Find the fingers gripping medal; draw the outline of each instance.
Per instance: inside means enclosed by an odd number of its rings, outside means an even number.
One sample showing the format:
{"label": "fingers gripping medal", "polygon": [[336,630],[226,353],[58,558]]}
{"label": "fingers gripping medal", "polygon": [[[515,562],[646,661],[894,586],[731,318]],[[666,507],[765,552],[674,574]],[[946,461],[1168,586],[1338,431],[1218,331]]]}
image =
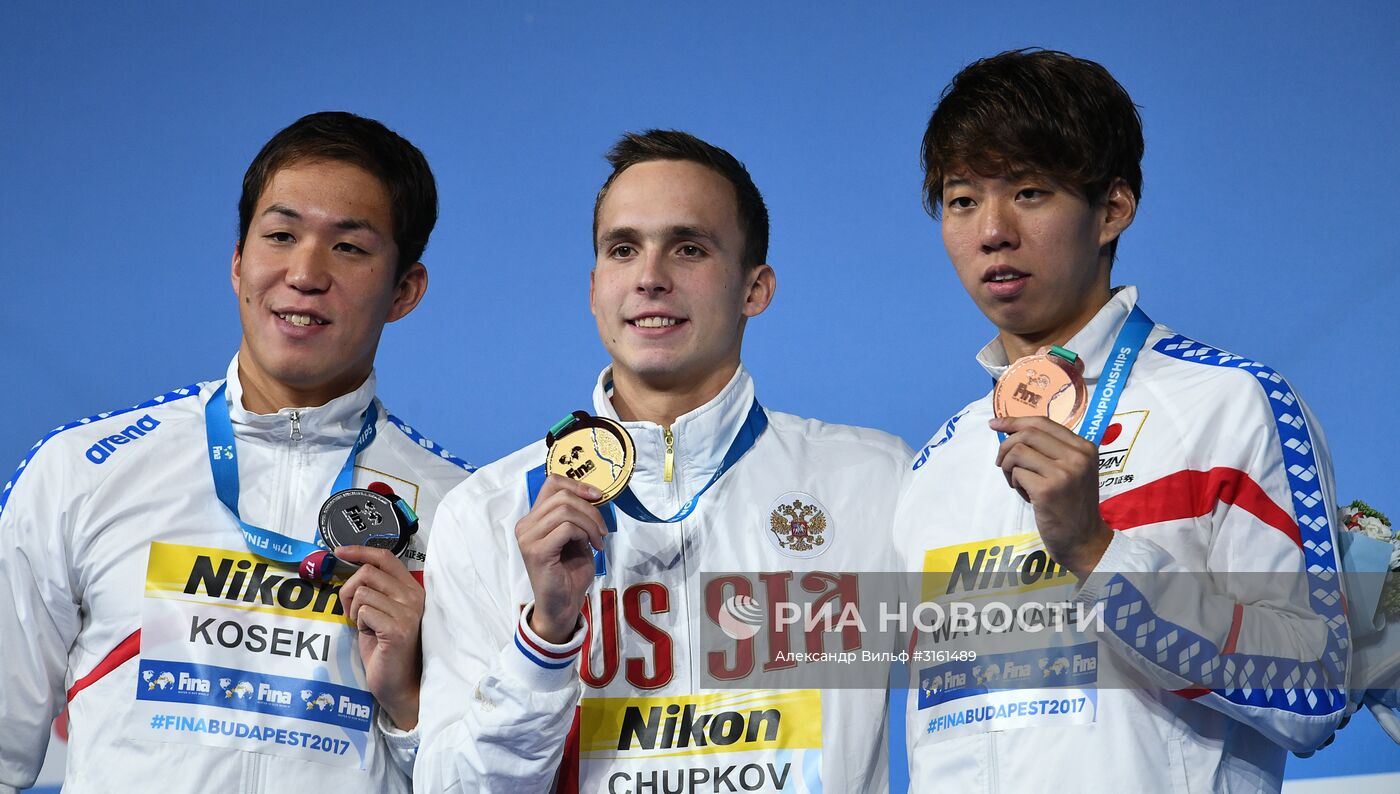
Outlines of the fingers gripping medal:
{"label": "fingers gripping medal", "polygon": [[1012,363],[996,384],[993,394],[993,406],[996,417],[1009,418],[1028,416],[1044,416],[1072,430],[1082,417],[1087,407],[1087,390],[1082,376],[1083,362],[1075,353],[1059,346],[1041,347],[1036,354],[1023,357]]}
{"label": "fingers gripping medal", "polygon": [[597,487],[602,495],[594,504],[601,505],[616,497],[626,486],[634,469],[635,451],[629,434],[618,422],[602,417],[592,416],[582,411],[576,411],[553,426],[547,434],[545,439],[549,449],[546,464],[546,473],[559,475]]}
{"label": "fingers gripping medal", "polygon": [[[380,483],[374,483],[367,489],[352,488],[337,492],[325,501],[318,516],[318,527],[322,543],[330,550],[349,545],[358,545],[387,549],[397,557],[407,548],[418,527],[418,519],[412,509],[388,487]],[[339,562],[330,551],[321,551],[310,556],[301,563],[302,579],[327,580],[332,576]]]}

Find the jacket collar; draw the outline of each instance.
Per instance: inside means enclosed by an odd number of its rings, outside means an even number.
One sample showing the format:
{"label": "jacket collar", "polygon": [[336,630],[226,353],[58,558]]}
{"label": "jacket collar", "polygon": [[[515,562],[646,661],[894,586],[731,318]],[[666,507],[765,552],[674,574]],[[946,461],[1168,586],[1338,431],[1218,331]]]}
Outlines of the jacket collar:
{"label": "jacket collar", "polygon": [[[747,416],[754,397],[754,384],[744,366],[740,363],[728,384],[710,401],[677,418],[671,428],[674,453],[675,479],[684,491],[698,490],[716,471]],[[599,375],[593,397],[595,414],[621,422],[632,437],[636,451],[636,462],[633,477],[646,482],[662,482],[666,450],[665,429],[655,423],[642,421],[622,422],[611,402],[612,385],[611,366]]]}
{"label": "jacket collar", "polygon": [[228,367],[226,375],[227,395],[230,401],[230,418],[237,437],[274,442],[286,442],[291,440],[292,418],[295,414],[303,442],[317,444],[350,446],[354,443],[363,425],[365,412],[374,396],[377,380],[373,370],[358,389],[316,407],[284,408],[272,414],[259,414],[248,411],[243,404],[243,390],[238,375],[238,357],[236,354]]}
{"label": "jacket collar", "polygon": [[[1111,347],[1119,331],[1136,304],[1138,294],[1135,286],[1116,287],[1111,298],[1081,330],[1064,346],[1083,358],[1085,369],[1083,375],[1086,381],[1096,380],[1101,373]],[[995,379],[999,379],[1010,364],[999,338],[993,338],[977,355],[978,363]]]}

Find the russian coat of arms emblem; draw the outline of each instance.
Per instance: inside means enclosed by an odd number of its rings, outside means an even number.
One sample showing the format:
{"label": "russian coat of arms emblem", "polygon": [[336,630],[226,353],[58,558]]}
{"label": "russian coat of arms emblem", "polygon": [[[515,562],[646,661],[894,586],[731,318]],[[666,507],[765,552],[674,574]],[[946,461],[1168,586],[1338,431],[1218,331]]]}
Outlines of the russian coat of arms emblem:
{"label": "russian coat of arms emblem", "polygon": [[800,556],[810,556],[814,552],[818,553],[827,542],[828,518],[821,506],[809,498],[805,501],[800,497],[787,502],[785,496],[770,514],[770,527],[779,549]]}

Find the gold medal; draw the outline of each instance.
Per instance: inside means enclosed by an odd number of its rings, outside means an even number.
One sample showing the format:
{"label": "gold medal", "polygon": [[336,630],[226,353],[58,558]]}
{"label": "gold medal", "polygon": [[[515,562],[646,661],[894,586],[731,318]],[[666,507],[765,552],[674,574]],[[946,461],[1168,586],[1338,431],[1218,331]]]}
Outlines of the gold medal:
{"label": "gold medal", "polygon": [[634,469],[635,451],[629,434],[618,422],[602,417],[592,416],[582,411],[576,411],[550,429],[546,436],[546,442],[549,448],[546,464],[546,473],[559,475],[597,487],[603,496],[593,504],[600,505],[616,497],[626,486]]}
{"label": "gold medal", "polygon": [[1023,357],[1011,364],[996,384],[993,394],[993,406],[996,417],[1044,416],[1072,430],[1082,417],[1087,407],[1087,390],[1082,377],[1083,362],[1076,354],[1058,346],[1043,347],[1035,354]]}

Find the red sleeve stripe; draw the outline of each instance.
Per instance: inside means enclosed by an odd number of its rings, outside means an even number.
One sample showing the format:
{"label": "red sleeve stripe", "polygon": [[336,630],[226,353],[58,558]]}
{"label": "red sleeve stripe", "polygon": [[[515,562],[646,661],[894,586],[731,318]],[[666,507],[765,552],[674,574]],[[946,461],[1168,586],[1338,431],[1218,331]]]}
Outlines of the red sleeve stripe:
{"label": "red sleeve stripe", "polygon": [[1288,512],[1271,499],[1263,489],[1245,472],[1234,468],[1218,467],[1205,471],[1187,470],[1176,472],[1103,501],[1100,505],[1101,514],[1110,527],[1120,530],[1167,521],[1199,517],[1209,514],[1218,503],[1225,503],[1246,511],[1264,523],[1282,532],[1301,548],[1300,529]]}
{"label": "red sleeve stripe", "polygon": [[556,659],[558,660],[569,659],[578,654],[579,648],[563,652],[554,651],[543,648],[537,643],[533,641],[525,630],[522,622],[518,632],[519,639],[524,643],[534,652],[549,659]]}
{"label": "red sleeve stripe", "polygon": [[1172,693],[1187,699],[1193,700],[1208,694],[1212,690],[1200,688],[1190,688],[1186,689],[1176,690]]}
{"label": "red sleeve stripe", "polygon": [[1226,641],[1220,651],[1221,656],[1235,653],[1241,626],[1244,608],[1243,604],[1236,603],[1234,607],[1232,622]]}
{"label": "red sleeve stripe", "polygon": [[68,690],[66,698],[67,702],[71,702],[78,693],[95,683],[103,677],[139,654],[140,646],[140,628],[122,641],[87,675],[75,682],[72,687]]}

